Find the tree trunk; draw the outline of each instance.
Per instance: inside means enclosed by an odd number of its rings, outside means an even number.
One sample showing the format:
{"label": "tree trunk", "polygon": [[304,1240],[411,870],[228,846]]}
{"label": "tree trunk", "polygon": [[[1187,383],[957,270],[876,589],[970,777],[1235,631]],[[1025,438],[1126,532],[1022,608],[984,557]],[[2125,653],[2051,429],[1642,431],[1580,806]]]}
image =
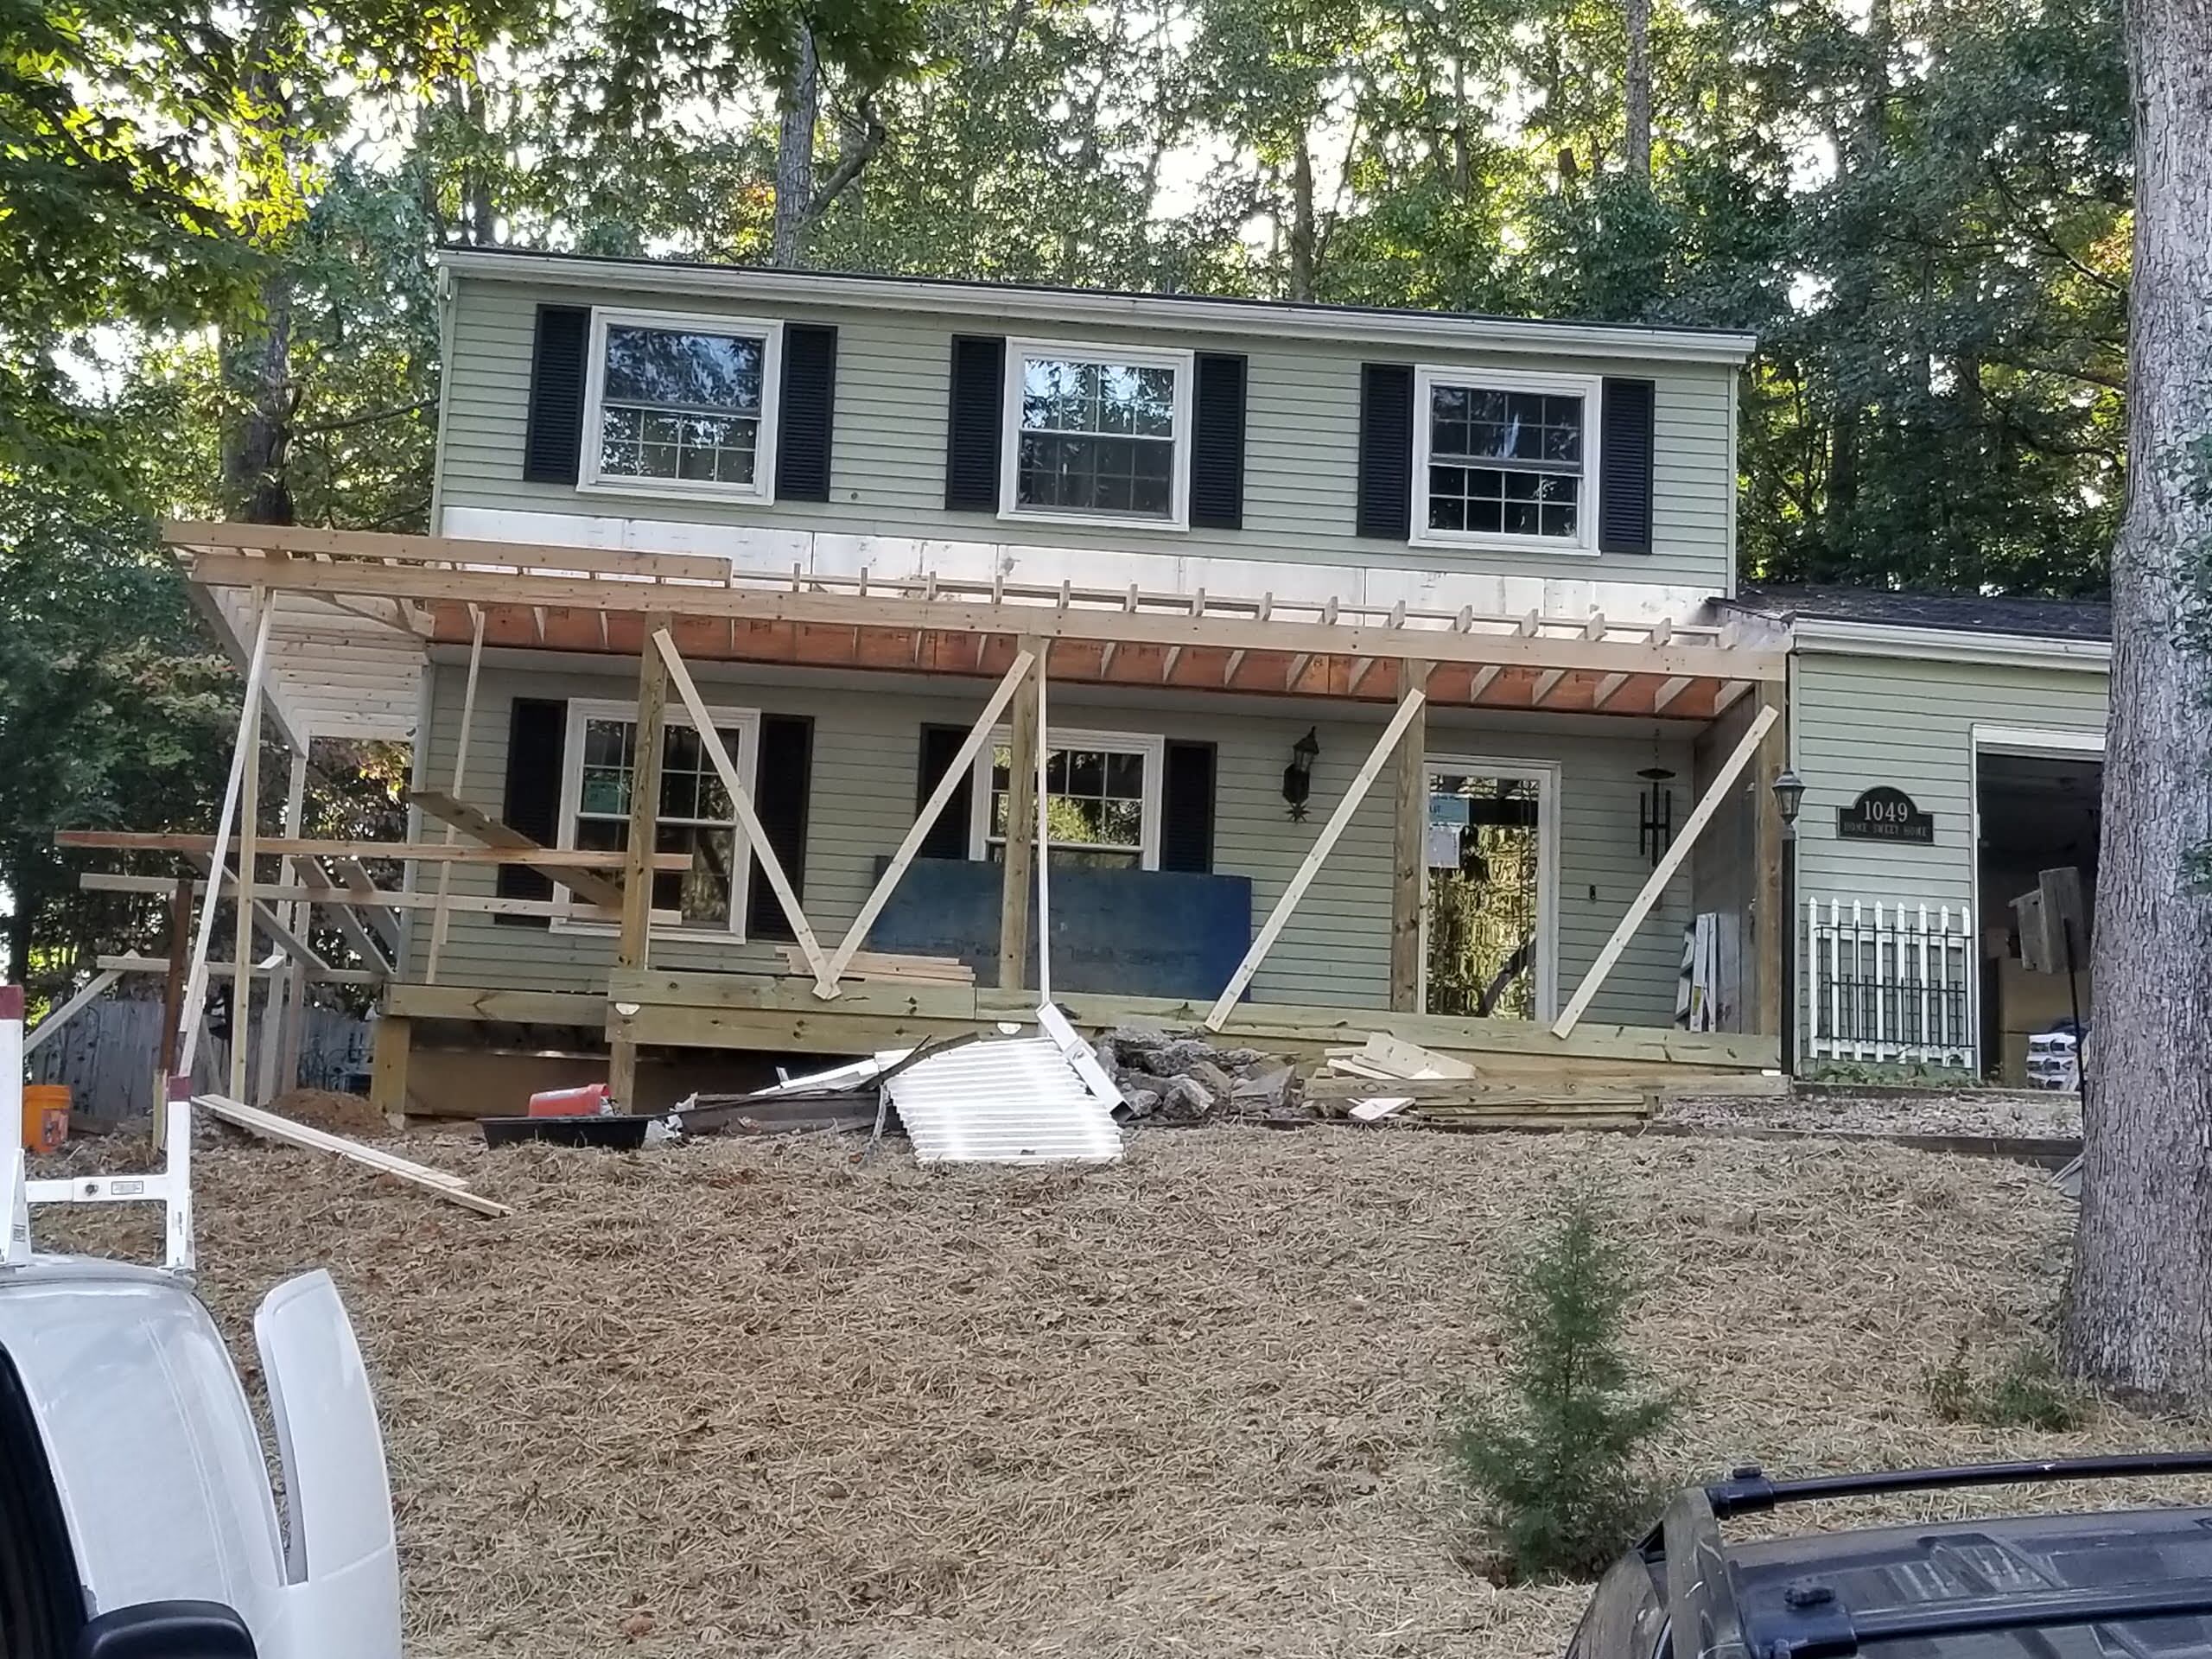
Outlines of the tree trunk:
{"label": "tree trunk", "polygon": [[2094,961],[2095,998],[2081,1209],[2063,1344],[2070,1369],[2107,1387],[2165,1396],[2212,1397],[2212,897],[2190,880],[2189,866],[2212,837],[2212,636],[2207,630],[2206,561],[2212,550],[2212,11],[2200,0],[2127,0],[2126,18],[2133,96],[2136,206],[2128,367],[2129,442],[2126,507],[2113,557],[2113,661]]}
{"label": "tree trunk", "polygon": [[1625,138],[1624,160],[1628,175],[1649,185],[1652,172],[1653,90],[1650,61],[1650,0],[1624,0],[1625,69],[1624,92]]}
{"label": "tree trunk", "polygon": [[1310,134],[1301,130],[1294,149],[1292,185],[1293,217],[1288,237],[1288,300],[1308,303],[1315,298],[1315,256],[1317,236],[1314,185]]}
{"label": "tree trunk", "polygon": [[776,177],[771,261],[778,266],[795,266],[803,263],[805,236],[813,200],[813,154],[819,104],[819,70],[814,36],[810,26],[800,24],[791,83],[782,103]]}
{"label": "tree trunk", "polygon": [[233,323],[225,327],[223,360],[230,408],[225,438],[224,486],[231,515],[256,524],[289,524],[296,512],[286,475],[293,400],[288,369],[292,301],[289,276],[281,262],[273,266],[261,289],[261,315],[250,323]]}

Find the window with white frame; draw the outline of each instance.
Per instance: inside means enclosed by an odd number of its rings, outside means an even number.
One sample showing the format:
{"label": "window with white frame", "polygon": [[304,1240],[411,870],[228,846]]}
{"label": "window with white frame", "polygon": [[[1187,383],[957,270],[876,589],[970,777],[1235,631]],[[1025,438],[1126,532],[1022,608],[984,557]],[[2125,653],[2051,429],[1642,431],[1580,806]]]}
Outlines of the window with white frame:
{"label": "window with white frame", "polygon": [[[1046,825],[1052,863],[1099,868],[1155,868],[1158,863],[1160,771],[1165,741],[1158,736],[1106,732],[1054,731],[1046,759]],[[987,756],[978,756],[975,778],[975,803],[971,816],[971,856],[1001,861],[1004,856],[1011,785],[1008,734],[1001,728]],[[1033,839],[1033,827],[1025,826],[1024,839]]]}
{"label": "window with white frame", "polygon": [[1514,542],[1581,552],[1594,546],[1598,388],[1595,378],[1516,375],[1426,368],[1421,372],[1416,406],[1414,541],[1471,543]]}
{"label": "window with white frame", "polygon": [[[653,875],[653,909],[679,912],[685,928],[741,938],[751,859],[728,792],[687,714],[671,710],[664,724],[656,851],[689,855],[690,868]],[[561,845],[582,849],[618,851],[626,849],[636,756],[636,710],[632,704],[572,700],[569,706]],[[753,786],[758,717],[754,709],[710,709],[715,728],[748,790]]]}
{"label": "window with white frame", "polygon": [[1014,341],[1008,346],[1001,505],[1006,513],[1182,526],[1185,522],[1192,353]]}
{"label": "window with white frame", "polygon": [[781,326],[770,322],[601,309],[594,312],[582,482],[586,486],[715,494],[762,500],[772,499],[774,407]]}

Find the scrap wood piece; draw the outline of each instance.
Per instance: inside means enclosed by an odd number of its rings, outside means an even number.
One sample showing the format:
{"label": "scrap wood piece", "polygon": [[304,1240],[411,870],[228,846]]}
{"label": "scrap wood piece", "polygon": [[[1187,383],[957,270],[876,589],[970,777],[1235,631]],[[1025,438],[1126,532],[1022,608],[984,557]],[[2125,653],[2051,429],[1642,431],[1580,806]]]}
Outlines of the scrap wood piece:
{"label": "scrap wood piece", "polygon": [[512,1213],[511,1207],[470,1192],[466,1179],[424,1166],[372,1147],[307,1126],[220,1095],[194,1096],[193,1103],[213,1116],[263,1137],[302,1148],[328,1153],[391,1176],[449,1202],[486,1216],[503,1217]]}
{"label": "scrap wood piece", "polygon": [[[974,969],[959,957],[861,951],[855,953],[842,971],[843,975],[863,979],[909,979],[945,983],[974,984]],[[812,976],[802,950],[792,944],[778,947],[787,973]]]}
{"label": "scrap wood piece", "polygon": [[[483,846],[514,849],[542,849],[544,844],[447,792],[427,789],[410,789],[404,793],[405,800],[440,823],[470,837]],[[539,871],[593,904],[620,909],[623,902],[621,883],[616,879],[582,871]]]}

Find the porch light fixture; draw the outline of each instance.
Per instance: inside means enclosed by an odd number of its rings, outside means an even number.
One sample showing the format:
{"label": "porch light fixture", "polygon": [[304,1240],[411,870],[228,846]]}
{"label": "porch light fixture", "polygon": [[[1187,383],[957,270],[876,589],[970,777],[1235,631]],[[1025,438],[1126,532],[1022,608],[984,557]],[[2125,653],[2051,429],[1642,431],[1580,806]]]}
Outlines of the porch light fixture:
{"label": "porch light fixture", "polygon": [[1289,808],[1289,818],[1294,822],[1303,822],[1306,815],[1306,804],[1309,799],[1312,768],[1320,752],[1316,728],[1309,728],[1309,731],[1293,747],[1291,761],[1285,770],[1282,781],[1282,795]]}
{"label": "porch light fixture", "polygon": [[1672,837],[1672,791],[1669,785],[1676,774],[1670,769],[1656,765],[1641,770],[1637,775],[1647,784],[1642,800],[1639,846],[1656,869],[1665,854]]}
{"label": "porch light fixture", "polygon": [[1805,785],[1794,770],[1786,767],[1772,779],[1770,785],[1783,823],[1793,828],[1799,816]]}

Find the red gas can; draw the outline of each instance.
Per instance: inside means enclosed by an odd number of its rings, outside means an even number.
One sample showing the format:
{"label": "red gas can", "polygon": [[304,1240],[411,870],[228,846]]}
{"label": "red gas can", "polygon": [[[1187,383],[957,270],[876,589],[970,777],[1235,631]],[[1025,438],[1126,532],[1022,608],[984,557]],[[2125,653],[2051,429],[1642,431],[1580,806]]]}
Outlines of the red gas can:
{"label": "red gas can", "polygon": [[583,1116],[603,1114],[611,1109],[608,1085],[603,1082],[577,1087],[534,1093],[529,1099],[528,1116],[533,1117]]}

